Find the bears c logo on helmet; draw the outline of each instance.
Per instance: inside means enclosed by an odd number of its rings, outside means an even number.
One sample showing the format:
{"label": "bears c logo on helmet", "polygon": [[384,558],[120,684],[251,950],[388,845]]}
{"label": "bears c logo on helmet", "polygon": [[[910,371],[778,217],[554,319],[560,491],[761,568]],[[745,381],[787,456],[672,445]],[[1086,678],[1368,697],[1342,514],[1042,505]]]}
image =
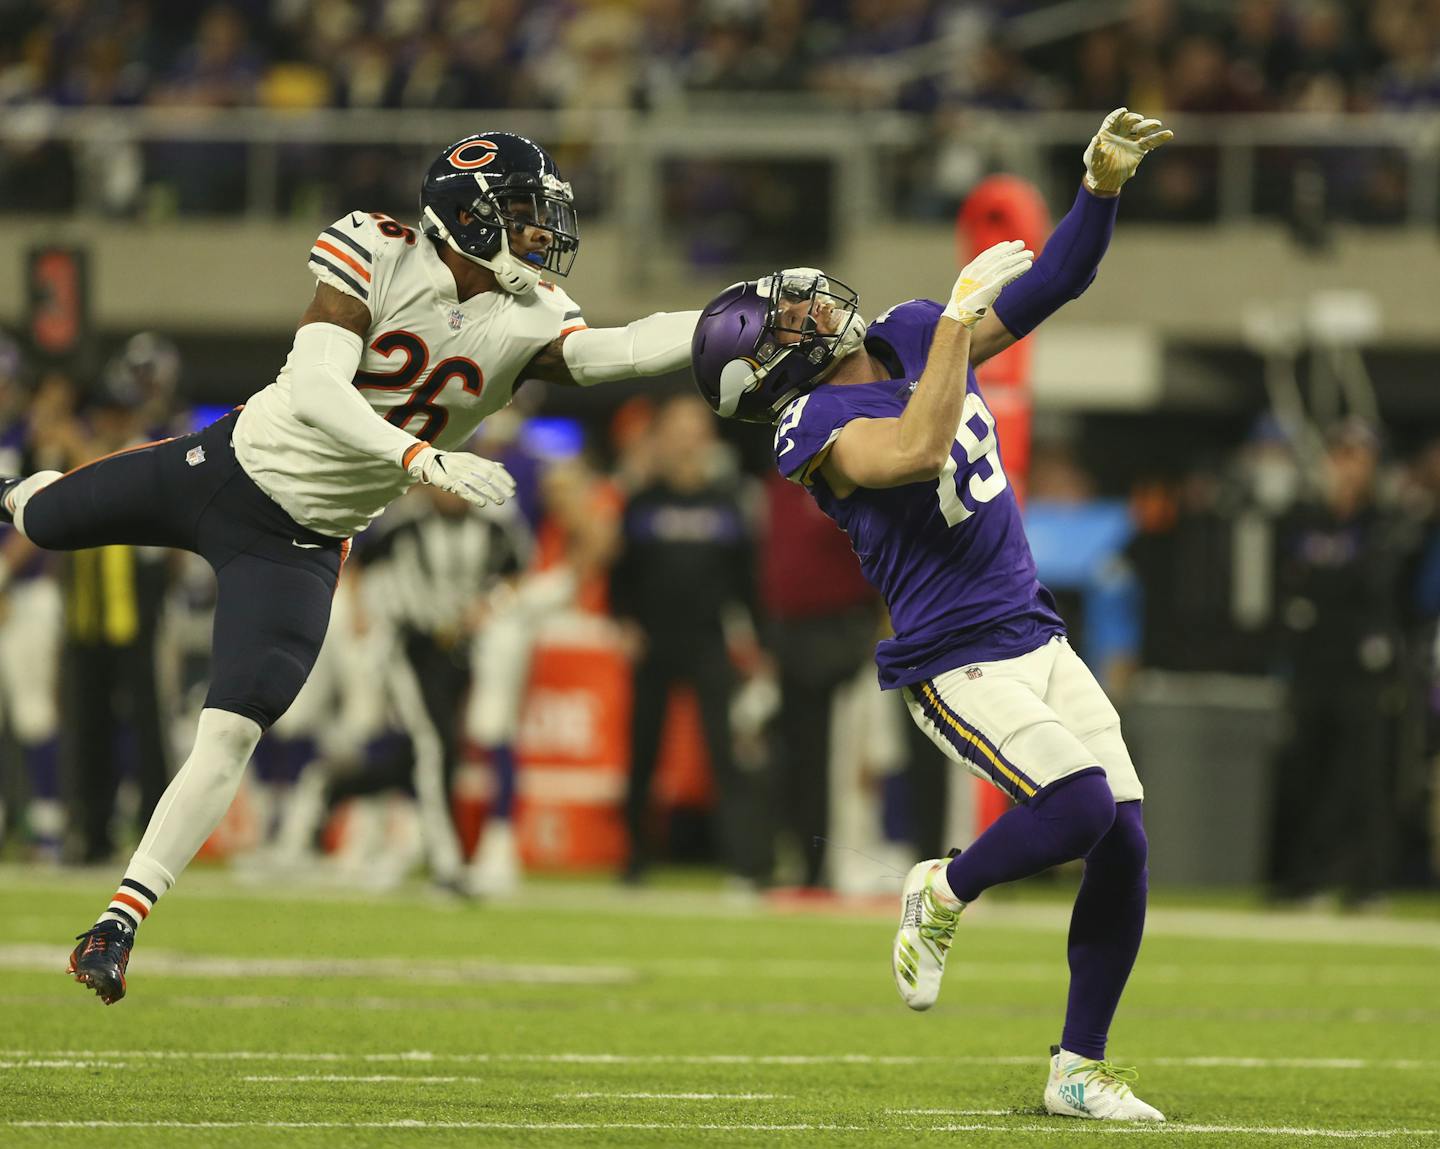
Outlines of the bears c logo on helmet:
{"label": "bears c logo on helmet", "polygon": [[491,163],[496,157],[498,145],[492,141],[481,139],[467,142],[456,148],[449,157],[450,165],[461,170],[472,170],[481,168]]}

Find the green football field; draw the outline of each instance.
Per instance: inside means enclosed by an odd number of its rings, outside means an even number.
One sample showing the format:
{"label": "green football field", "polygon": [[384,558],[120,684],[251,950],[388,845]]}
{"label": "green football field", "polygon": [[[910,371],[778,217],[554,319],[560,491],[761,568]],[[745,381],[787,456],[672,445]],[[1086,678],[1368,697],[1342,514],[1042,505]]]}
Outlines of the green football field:
{"label": "green football field", "polygon": [[236,885],[220,872],[191,872],[141,931],[126,1001],[108,1009],[61,973],[70,942],[113,888],[114,874],[61,876],[0,868],[0,1146],[460,1146],[893,1145],[1058,1146],[1108,1143],[1189,1146],[1325,1145],[1344,1140],[1440,1147],[1440,905],[1418,901],[1384,916],[1278,915],[1161,896],[1111,1043],[1114,1059],[1140,1067],[1139,1093],[1171,1117],[1166,1127],[1121,1126],[1047,1118],[1040,1106],[1048,1045],[1057,1038],[1064,999],[1065,882],[993,893],[966,913],[938,1008],[922,1016],[905,1010],[890,981],[890,909],[797,912],[738,902],[719,889],[678,887],[633,895],[600,883],[541,882],[503,906],[435,902],[423,888],[371,896],[279,883],[272,889]]}

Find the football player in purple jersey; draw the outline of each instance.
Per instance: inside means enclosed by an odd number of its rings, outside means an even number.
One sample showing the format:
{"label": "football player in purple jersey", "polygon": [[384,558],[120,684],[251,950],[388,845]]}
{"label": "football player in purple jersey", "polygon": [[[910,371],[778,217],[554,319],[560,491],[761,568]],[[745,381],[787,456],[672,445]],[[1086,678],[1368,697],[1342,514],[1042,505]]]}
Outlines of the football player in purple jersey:
{"label": "football player in purple jersey", "polygon": [[1106,1058],[1108,1030],[1142,939],[1147,891],[1147,844],[1142,822],[1143,791],[1122,737],[1116,711],[1070,644],[1050,593],[1039,583],[1013,490],[1005,474],[995,426],[972,369],[1022,337],[1092,283],[1113,230],[1120,190],[1147,153],[1173,137],[1159,122],[1121,108],[1107,117],[1085,152],[1084,184],[1037,259],[1018,240],[990,247],[963,269],[946,304],[921,299],[900,303],[866,326],[854,291],[816,269],[791,269],[729,287],[704,310],[693,340],[693,365],[701,391],[719,415],[775,423],[775,459],[781,474],[807,487],[821,508],[847,532],[867,576],[887,600],[895,633],[876,649],[881,686],[901,689],[914,719],[951,759],[1002,789],[1017,803],[961,854],[920,862],[905,879],[892,968],[901,997],[916,1011],[933,1006],[961,911],[985,890],[1076,858],[1086,859],[1069,935],[1070,990],[1063,1032],[1052,1052],[1044,1105],[1053,1114],[1115,1120],[1164,1120],[1162,1113],[1133,1095],[1134,1072]]}

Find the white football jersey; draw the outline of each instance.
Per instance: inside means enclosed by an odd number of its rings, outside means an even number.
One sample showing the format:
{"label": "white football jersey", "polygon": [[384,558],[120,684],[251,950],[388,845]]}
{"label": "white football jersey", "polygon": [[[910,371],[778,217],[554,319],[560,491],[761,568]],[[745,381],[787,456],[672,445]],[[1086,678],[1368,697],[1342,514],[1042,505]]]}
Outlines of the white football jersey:
{"label": "white football jersey", "polygon": [[[318,280],[366,303],[372,318],[355,384],[377,414],[441,450],[457,450],[471,438],[483,418],[507,404],[523,369],[538,352],[559,336],[586,326],[580,309],[562,289],[543,280],[534,291],[518,296],[496,289],[460,302],[453,277],[428,238],[384,215],[354,212],[322,231],[310,252],[309,268]],[[414,482],[397,461],[385,461],[355,449],[294,417],[291,402],[292,371],[288,360],[274,382],[247,400],[232,436],[238,460],[257,485],[302,525],[333,537],[347,537],[361,530]]]}

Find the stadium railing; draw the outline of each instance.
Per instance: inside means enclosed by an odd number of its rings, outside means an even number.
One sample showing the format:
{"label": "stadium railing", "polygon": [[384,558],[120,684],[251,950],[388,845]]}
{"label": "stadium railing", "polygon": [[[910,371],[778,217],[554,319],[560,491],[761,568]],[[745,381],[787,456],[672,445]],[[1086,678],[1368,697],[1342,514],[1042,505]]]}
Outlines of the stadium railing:
{"label": "stadium railing", "polygon": [[[423,155],[486,124],[527,134],[562,152],[579,155],[618,195],[601,197],[596,204],[648,228],[661,202],[666,162],[679,160],[824,161],[834,172],[829,187],[841,233],[863,225],[888,195],[897,157],[967,148],[973,159],[964,170],[1002,169],[1035,178],[1050,194],[1064,194],[1046,159],[1053,149],[1078,151],[1093,132],[1098,118],[1093,113],[1005,113],[960,109],[938,119],[889,111],[788,114],[763,104],[747,115],[745,98],[737,96],[727,108],[676,114],[597,110],[516,110],[434,111],[339,109],[305,112],[190,108],[64,109],[41,106],[10,108],[0,122],[0,146],[9,157],[48,142],[75,150],[77,171],[87,172],[124,149],[159,144],[244,146],[244,213],[265,218],[281,208],[282,171],[287,154],[298,148],[391,147]],[[1290,114],[1173,117],[1177,137],[1171,153],[1205,153],[1213,168],[1213,218],[1227,223],[1252,217],[1262,206],[1259,173],[1268,151],[1331,156],[1360,178],[1379,156],[1392,157],[1404,166],[1403,212],[1397,222],[1432,226],[1440,215],[1440,114],[1395,114],[1345,116]],[[77,211],[101,211],[95,180],[79,180]],[[1073,176],[1074,156],[1062,170],[1064,184]],[[413,164],[404,164],[404,178],[413,183]]]}

